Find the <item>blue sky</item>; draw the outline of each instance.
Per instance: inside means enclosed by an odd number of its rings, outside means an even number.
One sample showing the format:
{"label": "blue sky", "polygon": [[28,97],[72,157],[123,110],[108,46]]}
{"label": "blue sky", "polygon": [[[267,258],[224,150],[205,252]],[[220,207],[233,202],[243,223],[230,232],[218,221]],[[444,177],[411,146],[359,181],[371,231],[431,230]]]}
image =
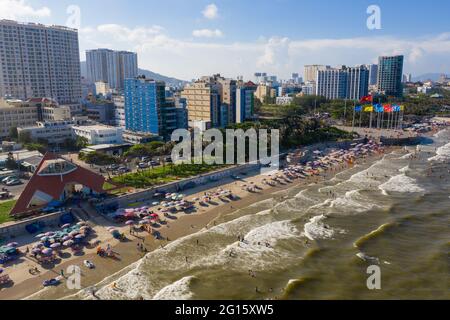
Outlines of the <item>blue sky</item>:
{"label": "blue sky", "polygon": [[[431,72],[450,72],[450,23],[447,16],[450,11],[450,0],[437,0],[426,2],[415,0],[339,0],[316,1],[304,0],[224,0],[220,1],[188,0],[135,0],[131,1],[115,0],[0,0],[0,17],[24,21],[34,21],[50,24],[66,25],[69,15],[66,10],[71,4],[80,8],[79,31],[81,56],[83,60],[85,50],[100,47],[138,51],[140,67],[184,79],[190,79],[217,72],[232,77],[243,75],[248,79],[256,71],[264,71],[287,79],[292,72],[303,72],[303,65],[317,63],[334,65],[345,64],[350,65],[375,62],[379,54],[402,54],[406,56],[405,71],[416,75]],[[381,13],[381,30],[368,30],[366,23],[369,16],[366,11],[370,5],[378,5]]]}

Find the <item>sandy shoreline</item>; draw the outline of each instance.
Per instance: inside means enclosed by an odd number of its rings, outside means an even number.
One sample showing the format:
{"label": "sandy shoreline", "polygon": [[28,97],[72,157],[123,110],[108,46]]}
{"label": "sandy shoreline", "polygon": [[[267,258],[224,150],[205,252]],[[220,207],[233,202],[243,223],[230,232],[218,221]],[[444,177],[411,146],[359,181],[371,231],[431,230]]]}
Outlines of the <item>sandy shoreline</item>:
{"label": "sandy shoreline", "polygon": [[[63,284],[57,287],[42,290],[42,281],[58,276],[61,269],[66,270],[69,265],[77,265],[81,267],[82,273],[81,283],[83,289],[97,284],[106,278],[117,273],[123,273],[128,267],[142,258],[144,254],[137,249],[137,243],[143,243],[149,252],[167,244],[168,240],[157,240],[148,234],[140,233],[138,238],[129,234],[127,226],[122,228],[128,238],[127,242],[119,242],[115,240],[107,239],[100,244],[104,247],[108,243],[112,245],[114,252],[118,253],[118,259],[100,258],[91,250],[85,250],[85,254],[80,256],[74,256],[56,265],[53,269],[45,271],[38,275],[18,282],[13,287],[0,290],[0,299],[22,299],[28,297],[32,299],[59,299],[76,293],[79,290],[70,290]],[[262,184],[262,180],[268,176],[258,175],[246,177],[238,181],[229,179],[199,187],[204,190],[197,190],[186,198],[190,199],[201,196],[206,192],[214,192],[219,187],[231,190],[240,200],[223,203],[217,200],[218,204],[207,207],[199,207],[197,213],[178,215],[177,220],[167,220],[168,224],[158,229],[161,234],[172,241],[195,233],[214,224],[216,219],[220,217],[255,203],[272,197],[274,193],[295,187],[306,186],[312,183],[326,179],[330,179],[340,172],[351,167],[349,164],[343,163],[325,172],[320,176],[314,176],[303,179],[294,180],[290,183],[278,184],[272,187]],[[355,164],[371,163],[381,158],[385,154],[395,149],[387,147],[384,154],[375,154],[365,158],[358,158]],[[253,182],[263,189],[253,193],[243,190],[242,185]],[[102,239],[106,235],[102,230],[107,222],[103,222],[94,228]],[[96,266],[95,270],[90,270],[83,266],[83,260],[91,260]],[[90,209],[89,214],[96,218],[92,219],[97,223],[100,218]]]}

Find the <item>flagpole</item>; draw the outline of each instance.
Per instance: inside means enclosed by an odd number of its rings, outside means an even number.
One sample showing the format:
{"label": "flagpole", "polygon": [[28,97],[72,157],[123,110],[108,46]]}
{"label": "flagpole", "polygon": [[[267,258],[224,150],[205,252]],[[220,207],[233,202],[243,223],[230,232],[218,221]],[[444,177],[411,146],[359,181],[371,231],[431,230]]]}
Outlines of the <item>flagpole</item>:
{"label": "flagpole", "polygon": [[362,124],[362,117],[363,109],[361,109],[360,113],[359,128],[361,128]]}
{"label": "flagpole", "polygon": [[352,132],[354,132],[355,119],[355,115],[356,111],[355,112],[356,105],[356,101],[354,104],[353,113],[352,128]]}
{"label": "flagpole", "polygon": [[344,126],[346,122],[346,110],[347,100],[345,97],[344,112]]}

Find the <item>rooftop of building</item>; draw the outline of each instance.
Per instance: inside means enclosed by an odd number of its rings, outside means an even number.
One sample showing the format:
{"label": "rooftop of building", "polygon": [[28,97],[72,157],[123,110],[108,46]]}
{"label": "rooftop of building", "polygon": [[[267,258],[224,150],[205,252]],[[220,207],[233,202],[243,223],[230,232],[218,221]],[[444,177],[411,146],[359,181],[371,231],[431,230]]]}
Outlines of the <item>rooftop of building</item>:
{"label": "rooftop of building", "polygon": [[5,19],[0,19],[0,23],[7,24],[16,25],[20,25],[32,27],[39,27],[55,29],[59,30],[70,31],[78,33],[78,29],[70,28],[65,26],[57,25],[46,25],[38,23],[30,22],[21,22],[13,20]]}
{"label": "rooftop of building", "polygon": [[110,130],[114,130],[123,129],[119,127],[110,126],[102,124],[92,124],[90,125],[74,125],[73,128],[76,129],[84,130],[89,131],[93,131]]}

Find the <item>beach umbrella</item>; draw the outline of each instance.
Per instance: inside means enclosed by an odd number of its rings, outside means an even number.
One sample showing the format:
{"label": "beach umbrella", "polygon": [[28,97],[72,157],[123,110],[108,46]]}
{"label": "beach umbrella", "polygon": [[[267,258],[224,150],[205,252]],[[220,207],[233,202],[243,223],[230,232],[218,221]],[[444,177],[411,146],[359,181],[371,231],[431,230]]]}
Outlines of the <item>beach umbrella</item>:
{"label": "beach umbrella", "polygon": [[141,224],[143,225],[144,224],[149,224],[149,221],[147,220],[142,220],[138,223]]}
{"label": "beach umbrella", "polygon": [[42,250],[41,253],[45,255],[51,255],[53,252],[53,250],[49,248],[46,248]]}
{"label": "beach umbrella", "polygon": [[65,223],[62,227],[61,225],[61,229],[63,229],[67,228],[71,226],[68,222],[66,225]]}
{"label": "beach umbrella", "polygon": [[60,247],[62,245],[59,243],[55,243],[51,245],[50,248],[55,249]]}
{"label": "beach umbrella", "polygon": [[62,244],[65,246],[71,246],[75,243],[74,242],[73,240],[70,240],[66,241]]}
{"label": "beach umbrella", "polygon": [[10,247],[17,247],[19,244],[16,242],[10,242],[12,243],[8,243],[7,246]]}
{"label": "beach umbrella", "polygon": [[86,225],[86,222],[82,221],[81,221],[77,223],[78,226],[82,226]]}
{"label": "beach umbrella", "polygon": [[45,236],[49,237],[54,235],[54,232],[49,232],[45,233]]}
{"label": "beach umbrella", "polygon": [[153,202],[152,205],[154,206],[156,206],[160,203],[158,202]]}
{"label": "beach umbrella", "polygon": [[128,225],[133,225],[135,222],[132,220],[128,220],[128,222],[127,220],[125,224]]}
{"label": "beach umbrella", "polygon": [[41,249],[39,248],[34,248],[34,250],[33,248],[31,252],[35,254],[37,254],[41,252]]}
{"label": "beach umbrella", "polygon": [[72,237],[67,235],[68,236],[65,236],[61,239],[64,241],[68,241],[72,239]]}
{"label": "beach umbrella", "polygon": [[41,238],[45,236],[45,233],[43,233],[36,235],[35,238]]}
{"label": "beach umbrella", "polygon": [[85,236],[81,234],[80,234],[76,236],[75,235],[75,239],[83,239]]}
{"label": "beach umbrella", "polygon": [[70,232],[69,235],[71,236],[75,236],[79,234],[79,231],[73,230],[75,231]]}
{"label": "beach umbrella", "polygon": [[45,236],[39,239],[44,242],[48,241],[49,237]]}

